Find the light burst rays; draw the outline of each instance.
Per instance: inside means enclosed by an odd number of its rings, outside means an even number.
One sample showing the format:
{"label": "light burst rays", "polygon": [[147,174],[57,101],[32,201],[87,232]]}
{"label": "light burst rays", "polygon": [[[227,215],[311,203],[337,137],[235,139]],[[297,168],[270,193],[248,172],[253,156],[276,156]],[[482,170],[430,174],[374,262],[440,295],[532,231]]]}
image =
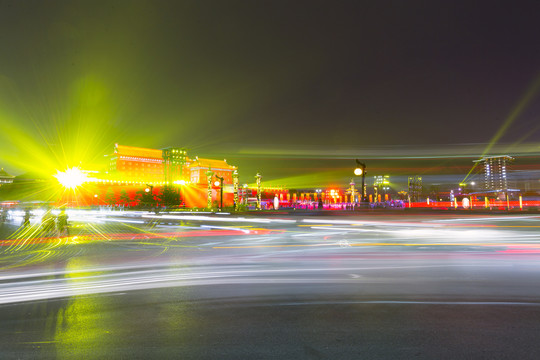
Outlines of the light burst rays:
{"label": "light burst rays", "polygon": [[24,202],[39,201],[50,203],[65,203],[69,205],[88,205],[82,200],[93,192],[91,184],[84,184],[74,169],[101,170],[105,168],[107,159],[103,156],[112,150],[112,145],[120,136],[117,130],[118,107],[114,105],[110,87],[96,75],[85,75],[76,80],[63,92],[45,92],[32,98],[26,96],[26,103],[21,100],[23,91],[9,82],[0,81],[0,94],[6,95],[0,101],[0,162],[2,166],[24,176],[17,178],[17,184],[11,184],[1,188],[0,199],[8,200],[13,199]]}
{"label": "light burst rays", "polygon": [[[111,222],[112,213],[103,213],[99,211],[86,210],[83,215],[73,213],[69,215],[77,220],[70,223],[70,235],[62,235],[58,233],[55,227],[49,227],[43,219],[46,218],[47,213],[57,215],[55,211],[50,211],[43,214],[35,214],[33,224],[26,226],[22,226],[6,240],[0,243],[0,255],[3,260],[0,264],[0,269],[5,269],[32,265],[45,264],[56,261],[60,258],[71,257],[85,251],[85,245],[100,244],[107,246],[127,246],[133,242],[144,247],[153,249],[149,256],[157,256],[166,252],[172,247],[193,247],[182,244],[183,237],[181,233],[176,232],[170,233],[164,233],[157,227],[161,224],[159,220],[147,221],[139,227],[120,220]],[[181,229],[183,225],[178,225]]]}
{"label": "light burst rays", "polygon": [[88,74],[76,79],[65,90],[56,93],[44,92],[35,99],[24,102],[14,100],[21,98],[22,89],[0,83],[0,93],[7,93],[7,100],[3,99],[0,109],[0,138],[3,140],[0,145],[1,154],[0,159],[5,167],[38,174],[44,177],[50,176],[58,170],[62,171],[74,167],[91,168],[105,166],[103,155],[108,153],[120,136],[118,107],[111,93],[111,87],[97,75]]}
{"label": "light burst rays", "polygon": [[[506,133],[507,131],[514,122],[520,116],[537,94],[540,88],[540,73],[539,73],[525,92],[523,96],[520,100],[512,110],[503,123],[492,138],[482,153],[481,158],[487,155],[489,155],[491,150]],[[466,183],[466,182],[477,166],[478,163],[475,163],[471,169],[462,181],[462,183]],[[518,139],[517,145],[520,141]]]}

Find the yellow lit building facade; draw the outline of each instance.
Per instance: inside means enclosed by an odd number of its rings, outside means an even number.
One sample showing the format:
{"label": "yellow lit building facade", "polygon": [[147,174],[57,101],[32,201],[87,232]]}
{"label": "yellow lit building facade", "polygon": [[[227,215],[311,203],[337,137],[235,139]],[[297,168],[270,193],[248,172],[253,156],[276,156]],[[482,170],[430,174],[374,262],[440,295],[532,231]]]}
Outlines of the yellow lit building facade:
{"label": "yellow lit building facade", "polygon": [[[97,179],[97,183],[103,183],[109,186],[113,185],[126,186],[148,186],[163,187],[168,186],[177,188],[181,191],[183,200],[187,207],[205,207],[208,195],[208,184],[207,171],[212,171],[212,182],[222,176],[224,187],[224,200],[226,204],[232,203],[233,173],[239,169],[235,166],[229,165],[225,160],[209,159],[196,157],[192,159],[188,157],[185,149],[181,148],[152,149],[115,144],[113,151],[109,156],[108,172]],[[221,189],[212,185],[212,197],[215,201],[219,196]]]}

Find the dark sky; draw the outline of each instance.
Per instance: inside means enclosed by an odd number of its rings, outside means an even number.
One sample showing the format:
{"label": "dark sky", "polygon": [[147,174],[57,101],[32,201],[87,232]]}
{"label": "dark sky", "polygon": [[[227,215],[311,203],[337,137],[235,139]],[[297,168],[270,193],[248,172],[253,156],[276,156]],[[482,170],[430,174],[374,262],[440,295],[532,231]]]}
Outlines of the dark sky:
{"label": "dark sky", "polygon": [[[500,129],[507,122],[491,152],[509,151],[516,155],[539,155],[540,2],[536,1],[265,1],[261,0],[165,1],[0,1],[0,118],[2,126],[0,161],[13,172],[25,170],[26,159],[41,151],[51,151],[55,164],[63,162],[93,164],[117,142],[146,147],[186,146],[192,155],[226,157],[250,178],[260,169],[269,180],[291,181],[291,177],[327,173],[341,181],[347,177],[352,158],[368,159],[373,175],[383,173],[406,175],[410,168],[419,173],[467,174],[473,157],[481,155]],[[32,160],[33,166],[47,160],[44,155]],[[419,156],[431,158],[415,164]]]}

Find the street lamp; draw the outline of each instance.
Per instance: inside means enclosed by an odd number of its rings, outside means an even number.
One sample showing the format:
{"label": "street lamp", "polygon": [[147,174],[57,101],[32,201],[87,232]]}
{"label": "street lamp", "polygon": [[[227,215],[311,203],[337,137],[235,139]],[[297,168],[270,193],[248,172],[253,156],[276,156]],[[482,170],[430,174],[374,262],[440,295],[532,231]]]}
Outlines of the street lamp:
{"label": "street lamp", "polygon": [[363,203],[365,199],[364,198],[365,177],[366,172],[365,170],[366,166],[365,163],[360,162],[357,158],[356,161],[357,166],[354,171],[355,176],[362,176],[362,183],[361,190],[360,203]]}
{"label": "street lamp", "polygon": [[148,195],[149,193],[149,201],[151,206],[153,207],[154,203],[153,188],[155,187],[152,185],[146,184],[147,188],[145,188],[145,191]]}
{"label": "street lamp", "polygon": [[224,210],[223,209],[223,184],[224,178],[217,175],[214,176],[219,180],[217,181],[215,181],[214,185],[220,187],[220,211]]}
{"label": "street lamp", "polygon": [[262,175],[258,172],[255,177],[256,178],[257,190],[257,210],[261,210],[262,208],[262,200],[261,187],[261,183]]}
{"label": "street lamp", "polygon": [[247,205],[248,203],[248,184],[244,184],[243,186],[242,195],[243,196],[242,201],[244,205]]}
{"label": "street lamp", "polygon": [[210,169],[206,172],[207,180],[207,205],[208,209],[212,209],[212,179],[214,172],[209,168]]}
{"label": "street lamp", "polygon": [[239,199],[239,193],[238,195],[239,189],[239,176],[238,171],[236,168],[233,172],[233,193],[234,211],[238,211],[239,203],[238,205]]}

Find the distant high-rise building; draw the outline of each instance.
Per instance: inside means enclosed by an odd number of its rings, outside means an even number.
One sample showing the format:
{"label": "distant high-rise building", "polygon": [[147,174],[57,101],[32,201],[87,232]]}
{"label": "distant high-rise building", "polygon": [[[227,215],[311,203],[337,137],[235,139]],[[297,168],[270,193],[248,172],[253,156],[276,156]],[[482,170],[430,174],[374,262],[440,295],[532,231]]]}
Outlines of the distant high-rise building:
{"label": "distant high-rise building", "polygon": [[408,177],[408,193],[410,201],[414,202],[419,201],[420,197],[422,193],[422,177],[415,175],[417,176],[412,176]]}
{"label": "distant high-rise building", "polygon": [[505,192],[508,191],[508,182],[509,164],[515,159],[510,156],[506,155],[499,156],[486,156],[474,162],[482,163],[484,167],[485,182],[484,186],[486,190],[501,192]]}
{"label": "distant high-rise building", "polygon": [[374,176],[374,194],[376,199],[378,199],[379,195],[381,195],[381,200],[384,200],[384,196],[390,189],[390,179],[389,175],[379,176],[381,175],[377,176]]}
{"label": "distant high-rise building", "polygon": [[378,176],[374,176],[374,186],[379,187],[377,188],[389,187],[390,182],[389,181],[389,175],[380,176],[380,175]]}

